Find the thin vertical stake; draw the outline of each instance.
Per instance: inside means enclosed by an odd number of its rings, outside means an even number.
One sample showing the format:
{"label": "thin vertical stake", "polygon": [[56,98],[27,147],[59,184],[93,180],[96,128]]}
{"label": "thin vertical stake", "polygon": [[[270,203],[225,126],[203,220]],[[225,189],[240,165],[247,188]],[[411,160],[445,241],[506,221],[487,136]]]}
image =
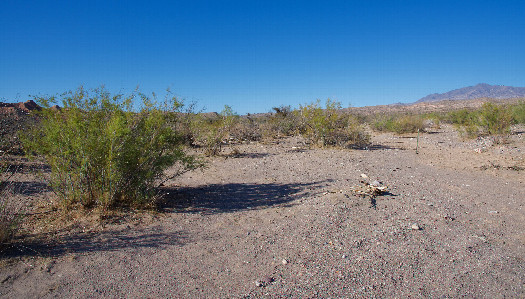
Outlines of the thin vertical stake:
{"label": "thin vertical stake", "polygon": [[418,154],[418,150],[419,138],[420,129],[418,129],[417,139],[416,148],[416,154]]}

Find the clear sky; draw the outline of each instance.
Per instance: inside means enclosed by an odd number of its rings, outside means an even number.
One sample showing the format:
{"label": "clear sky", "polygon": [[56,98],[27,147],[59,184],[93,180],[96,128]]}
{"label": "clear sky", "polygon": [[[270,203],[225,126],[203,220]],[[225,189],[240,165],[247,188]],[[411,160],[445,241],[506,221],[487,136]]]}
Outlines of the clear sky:
{"label": "clear sky", "polygon": [[155,92],[161,95],[168,87],[176,95],[209,111],[219,111],[227,104],[240,114],[270,111],[272,107],[283,105],[292,106],[330,98],[348,106],[360,106],[412,102],[429,94],[482,83],[516,86],[525,86],[525,0],[473,1],[466,0],[444,1],[373,1],[289,1],[283,0],[193,1],[48,1],[0,0],[0,101],[26,101],[29,95],[51,95],[84,86],[91,89],[104,84],[110,91],[128,93],[138,86],[145,93]]}

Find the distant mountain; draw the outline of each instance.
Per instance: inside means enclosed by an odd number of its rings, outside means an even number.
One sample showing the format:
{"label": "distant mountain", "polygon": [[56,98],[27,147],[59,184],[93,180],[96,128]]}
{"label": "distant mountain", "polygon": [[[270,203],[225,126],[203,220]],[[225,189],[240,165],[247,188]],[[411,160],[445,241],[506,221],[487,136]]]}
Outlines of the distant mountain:
{"label": "distant mountain", "polygon": [[473,86],[457,89],[444,93],[436,93],[423,97],[414,103],[439,101],[444,100],[468,100],[482,98],[505,99],[512,98],[525,97],[525,87],[516,87],[497,85],[492,85],[481,83]]}

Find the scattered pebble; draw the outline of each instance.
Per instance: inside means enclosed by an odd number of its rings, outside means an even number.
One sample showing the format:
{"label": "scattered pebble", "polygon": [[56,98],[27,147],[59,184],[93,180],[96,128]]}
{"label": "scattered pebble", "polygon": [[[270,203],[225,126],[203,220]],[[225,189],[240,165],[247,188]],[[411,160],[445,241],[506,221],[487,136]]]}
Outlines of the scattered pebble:
{"label": "scattered pebble", "polygon": [[267,285],[273,282],[274,281],[273,277],[267,276],[265,276],[255,282],[256,286],[258,287],[262,287]]}
{"label": "scattered pebble", "polygon": [[411,229],[416,230],[420,230],[421,228],[416,224],[412,224]]}
{"label": "scattered pebble", "polygon": [[288,263],[289,262],[285,259],[283,259],[282,262],[283,265],[287,265]]}

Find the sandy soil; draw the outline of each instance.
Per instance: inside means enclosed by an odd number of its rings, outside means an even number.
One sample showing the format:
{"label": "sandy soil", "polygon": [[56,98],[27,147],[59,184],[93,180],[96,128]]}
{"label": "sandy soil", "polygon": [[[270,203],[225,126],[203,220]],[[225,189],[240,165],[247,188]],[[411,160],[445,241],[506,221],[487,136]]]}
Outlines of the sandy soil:
{"label": "sandy soil", "polygon": [[[493,145],[488,138],[463,142],[450,127],[445,126],[430,133],[421,134],[416,155],[416,135],[404,136],[385,134],[374,136],[374,145],[367,150],[309,149],[300,138],[290,138],[268,143],[254,143],[234,146],[241,155],[211,159],[206,169],[187,173],[165,184],[167,195],[162,205],[162,213],[130,215],[103,227],[74,230],[18,244],[3,252],[4,260],[0,273],[0,296],[7,298],[46,297],[106,297],[235,298],[288,297],[292,298],[449,297],[486,298],[525,297],[525,137],[523,128],[516,128],[509,144]],[[388,193],[373,200],[355,195],[350,188],[360,185],[361,173],[388,186]]]}

